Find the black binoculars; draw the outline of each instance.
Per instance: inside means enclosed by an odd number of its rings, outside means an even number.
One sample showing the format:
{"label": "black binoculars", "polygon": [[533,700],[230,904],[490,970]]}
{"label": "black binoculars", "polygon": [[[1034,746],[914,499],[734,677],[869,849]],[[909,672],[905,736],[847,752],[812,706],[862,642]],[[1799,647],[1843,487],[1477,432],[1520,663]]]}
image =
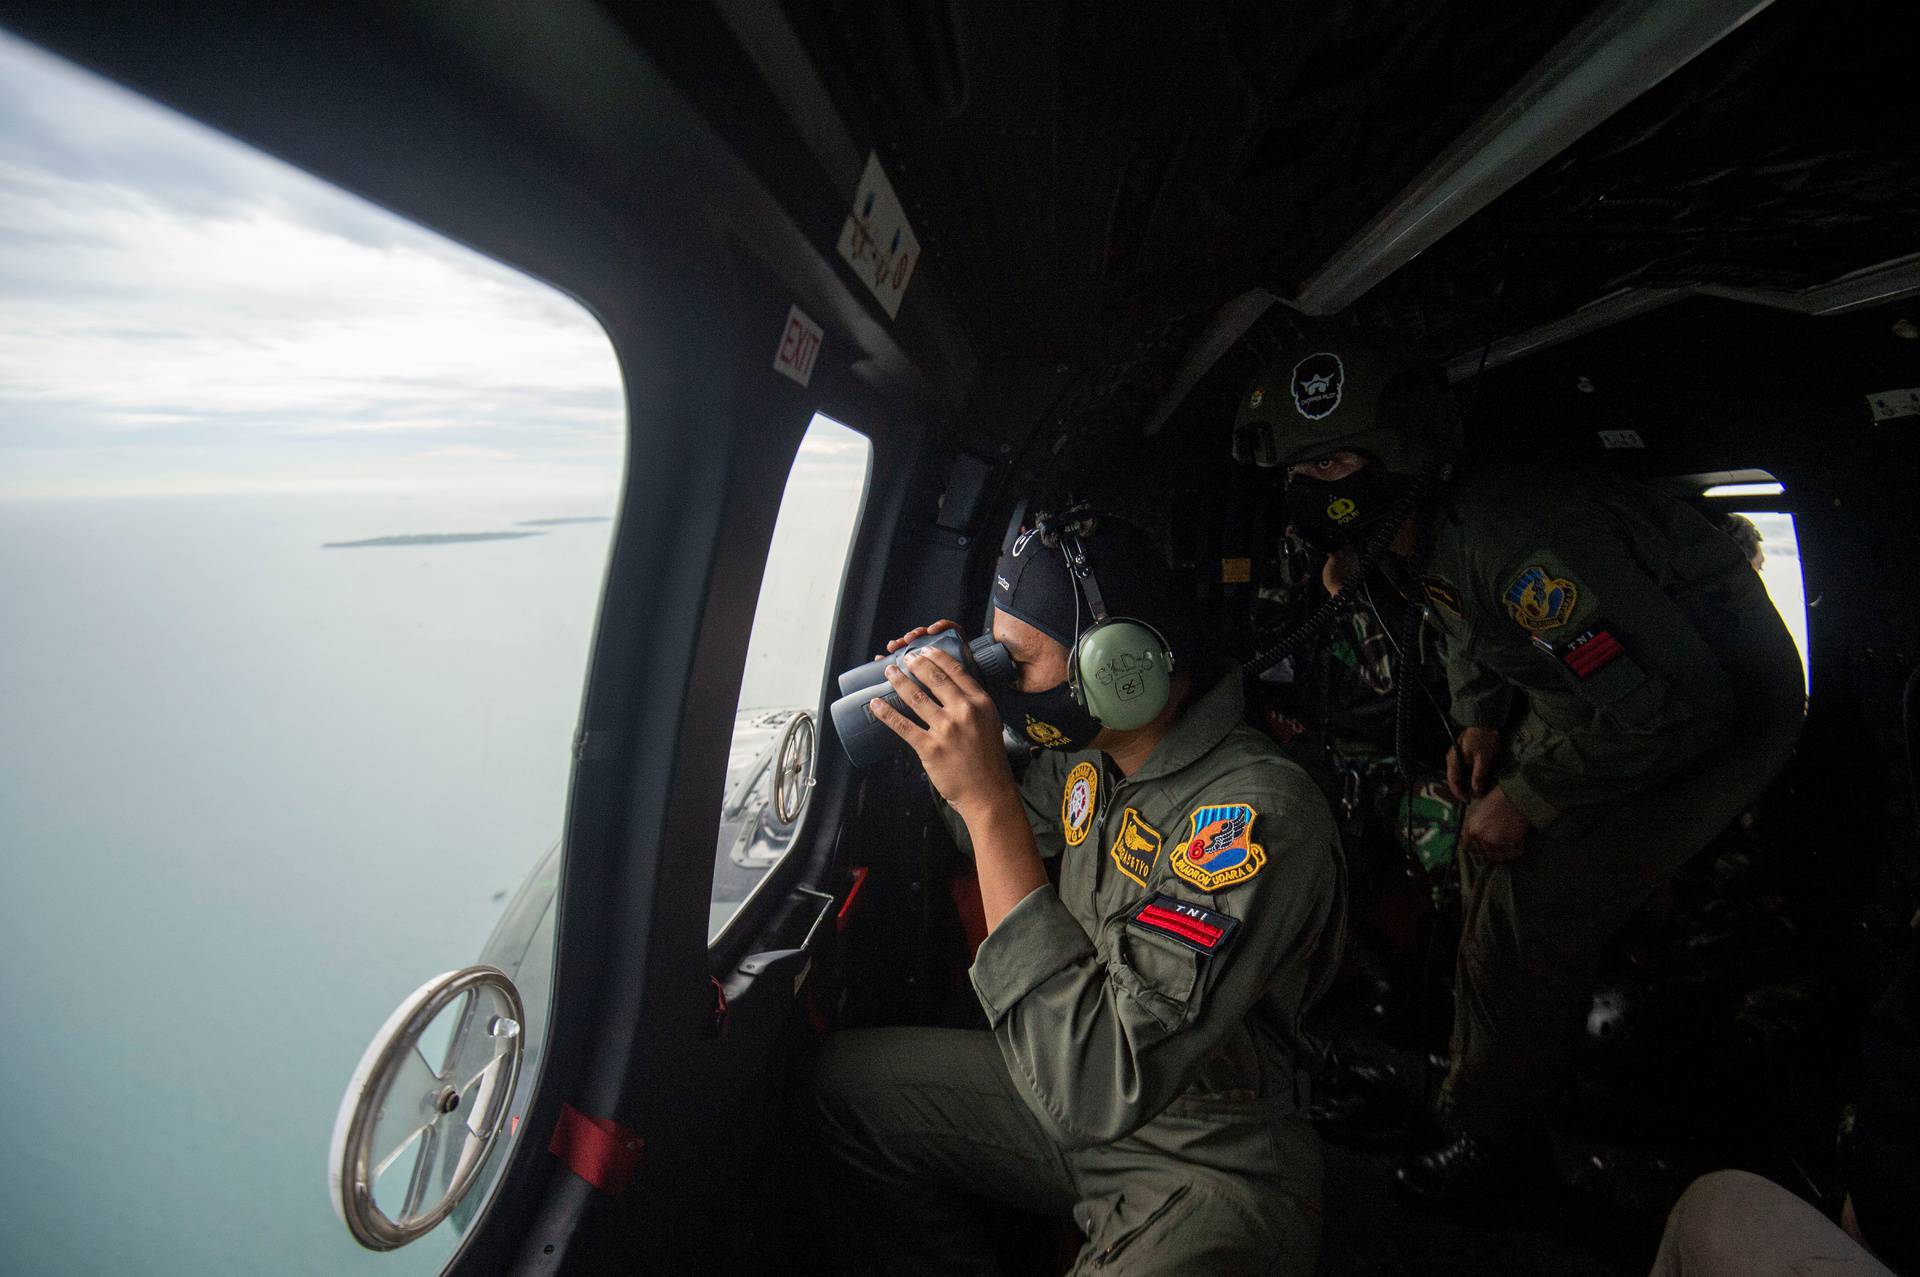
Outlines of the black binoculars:
{"label": "black binoculars", "polygon": [[829,715],[849,759],[858,767],[872,766],[883,758],[890,742],[899,740],[893,732],[870,714],[869,703],[877,698],[919,722],[886,681],[885,670],[892,665],[906,670],[903,660],[922,648],[935,647],[958,659],[966,670],[986,687],[1000,684],[1010,677],[1014,664],[1005,646],[987,634],[966,642],[953,630],[917,639],[905,648],[840,674],[839,679],[840,698],[830,706]]}

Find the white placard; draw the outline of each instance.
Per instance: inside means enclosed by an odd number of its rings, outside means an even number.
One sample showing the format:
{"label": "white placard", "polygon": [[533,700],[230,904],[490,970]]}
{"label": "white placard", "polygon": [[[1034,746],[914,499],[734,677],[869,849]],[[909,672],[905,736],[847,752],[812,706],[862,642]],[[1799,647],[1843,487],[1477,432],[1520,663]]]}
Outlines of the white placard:
{"label": "white placard", "polygon": [[1911,416],[1920,416],[1920,387],[1879,392],[1867,396],[1870,412],[1876,422]]}
{"label": "white placard", "polygon": [[876,154],[870,154],[850,212],[839,237],[838,252],[867,286],[891,318],[896,316],[919,256],[919,245]]}
{"label": "white placard", "polygon": [[788,318],[776,351],[773,369],[804,387],[808,385],[823,341],[824,330],[798,309],[797,305],[790,305]]}

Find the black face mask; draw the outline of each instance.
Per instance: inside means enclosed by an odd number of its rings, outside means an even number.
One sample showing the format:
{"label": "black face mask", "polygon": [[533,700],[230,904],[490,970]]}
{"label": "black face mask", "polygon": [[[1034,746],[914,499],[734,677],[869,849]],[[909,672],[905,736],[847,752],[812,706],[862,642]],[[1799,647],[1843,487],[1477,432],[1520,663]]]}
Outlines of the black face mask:
{"label": "black face mask", "polygon": [[1046,749],[1073,750],[1086,748],[1100,732],[1101,724],[1073,697],[1068,683],[1064,681],[1047,691],[1031,694],[1001,684],[989,688],[989,694],[1006,725],[1022,738]]}
{"label": "black face mask", "polygon": [[1283,500],[1293,532],[1317,551],[1329,553],[1360,541],[1364,533],[1381,519],[1391,514],[1411,481],[1370,464],[1343,478],[1325,481],[1299,476],[1290,479]]}

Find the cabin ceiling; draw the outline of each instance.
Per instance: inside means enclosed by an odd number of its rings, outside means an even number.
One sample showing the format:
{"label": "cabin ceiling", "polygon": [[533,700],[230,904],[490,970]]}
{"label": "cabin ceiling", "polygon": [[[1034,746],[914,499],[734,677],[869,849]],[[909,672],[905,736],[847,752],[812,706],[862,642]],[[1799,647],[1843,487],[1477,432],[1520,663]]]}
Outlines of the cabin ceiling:
{"label": "cabin ceiling", "polygon": [[[1179,6],[891,4],[793,0],[786,12],[841,112],[885,160],[923,243],[922,266],[987,366],[1048,361],[1086,374],[1074,413],[1114,424],[1147,418],[1196,338],[1225,303],[1255,287],[1288,298],[1569,34],[1617,3],[1515,6],[1502,0],[1347,0],[1310,4],[1205,0]],[[1534,326],[1625,288],[1694,285],[1798,290],[1920,250],[1920,118],[1906,101],[1915,19],[1908,6],[1859,6],[1842,15],[1806,0],[1777,0],[1500,196],[1352,305],[1352,317],[1393,328],[1440,360]]]}

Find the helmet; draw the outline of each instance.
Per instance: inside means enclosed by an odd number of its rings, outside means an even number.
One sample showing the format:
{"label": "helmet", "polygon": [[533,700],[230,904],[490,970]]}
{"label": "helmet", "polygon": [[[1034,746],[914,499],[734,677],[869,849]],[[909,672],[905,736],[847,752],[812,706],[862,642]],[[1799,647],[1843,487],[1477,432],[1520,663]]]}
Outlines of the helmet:
{"label": "helmet", "polygon": [[1460,448],[1459,427],[1440,368],[1415,355],[1395,349],[1383,341],[1343,331],[1314,338],[1270,363],[1242,396],[1233,430],[1234,459],[1264,467],[1285,467],[1345,449],[1365,453],[1390,473],[1418,476],[1440,457]]}

